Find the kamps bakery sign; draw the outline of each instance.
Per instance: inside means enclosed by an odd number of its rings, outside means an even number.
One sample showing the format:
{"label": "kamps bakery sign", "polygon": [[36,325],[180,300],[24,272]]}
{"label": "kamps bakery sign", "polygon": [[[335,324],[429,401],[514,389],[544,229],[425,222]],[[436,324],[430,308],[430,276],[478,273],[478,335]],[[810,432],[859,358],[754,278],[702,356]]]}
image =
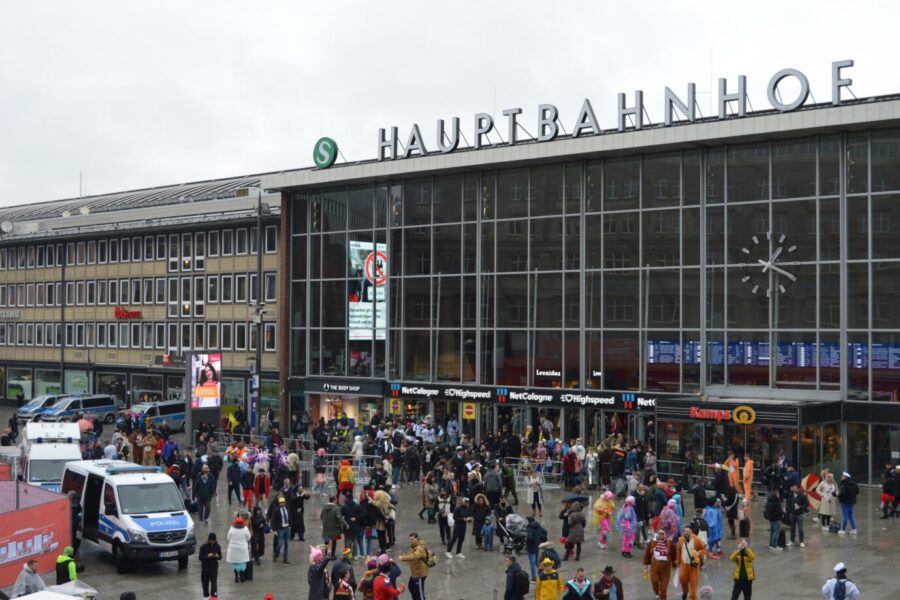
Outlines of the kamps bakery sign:
{"label": "kamps bakery sign", "polygon": [[[437,120],[434,140],[427,147],[420,126],[413,123],[401,152],[398,127],[380,128],[378,132],[378,161],[454,152],[458,148],[461,135],[460,117],[453,117],[449,125],[442,119]],[[770,107],[780,112],[790,112],[802,106],[810,95],[810,85],[807,76],[797,69],[787,68],[774,73],[767,85],[767,96]],[[696,84],[690,82],[682,96],[665,86],[663,108],[664,126],[695,122],[697,118]],[[747,107],[746,76],[740,75],[734,83],[722,77],[718,81],[718,119],[726,119],[729,107],[738,118],[745,116]],[[646,109],[643,100],[643,91],[637,89],[630,100],[625,93],[619,93],[616,107],[617,125],[613,132],[622,132],[629,128],[640,130],[645,124]],[[564,128],[558,108],[551,104],[542,104],[537,107],[536,142],[553,141]],[[585,99],[580,110],[572,123],[571,138],[604,134],[590,99]],[[477,149],[492,145],[488,137],[491,132],[499,133],[500,126],[489,113],[477,113],[473,117],[472,148]],[[842,60],[831,63],[831,101],[834,106],[842,104],[841,89],[852,85],[852,79],[844,76],[842,71],[854,65],[854,60]],[[518,135],[522,108],[503,109],[502,114],[506,121],[506,145],[513,145],[519,142]],[[794,80],[799,88],[795,97],[785,98],[778,87],[784,80]],[[633,122],[628,127],[628,119]]]}

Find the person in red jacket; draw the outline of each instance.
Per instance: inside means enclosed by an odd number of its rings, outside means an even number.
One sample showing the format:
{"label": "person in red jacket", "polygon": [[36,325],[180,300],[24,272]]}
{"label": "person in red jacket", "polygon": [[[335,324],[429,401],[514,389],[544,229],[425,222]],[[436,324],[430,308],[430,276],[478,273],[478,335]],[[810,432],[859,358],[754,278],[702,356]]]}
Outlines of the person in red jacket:
{"label": "person in red jacket", "polygon": [[374,580],[373,587],[374,600],[389,600],[400,596],[405,591],[406,587],[402,582],[396,589],[391,583],[389,576],[391,569],[391,563],[389,562],[381,566],[379,574]]}
{"label": "person in red jacket", "polygon": [[268,499],[271,485],[270,478],[266,471],[263,469],[258,472],[255,477],[254,487],[254,491],[257,505],[258,503],[259,505],[262,499]]}

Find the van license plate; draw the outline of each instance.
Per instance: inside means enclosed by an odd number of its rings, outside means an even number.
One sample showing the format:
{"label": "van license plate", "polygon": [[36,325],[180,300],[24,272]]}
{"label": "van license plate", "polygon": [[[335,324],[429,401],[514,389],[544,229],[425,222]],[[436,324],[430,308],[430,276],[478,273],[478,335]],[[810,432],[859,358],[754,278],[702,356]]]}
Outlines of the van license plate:
{"label": "van license plate", "polygon": [[171,558],[179,556],[177,551],[170,551],[168,552],[161,552],[159,556],[161,557],[159,558]]}

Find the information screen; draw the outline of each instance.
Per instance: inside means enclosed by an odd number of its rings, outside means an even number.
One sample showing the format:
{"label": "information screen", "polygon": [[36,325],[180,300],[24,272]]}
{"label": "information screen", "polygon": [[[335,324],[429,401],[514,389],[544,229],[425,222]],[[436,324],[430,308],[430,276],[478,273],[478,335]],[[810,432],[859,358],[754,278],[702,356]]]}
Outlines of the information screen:
{"label": "information screen", "polygon": [[191,391],[191,409],[215,408],[221,406],[221,382],[222,358],[221,354],[192,354],[191,376],[192,384]]}

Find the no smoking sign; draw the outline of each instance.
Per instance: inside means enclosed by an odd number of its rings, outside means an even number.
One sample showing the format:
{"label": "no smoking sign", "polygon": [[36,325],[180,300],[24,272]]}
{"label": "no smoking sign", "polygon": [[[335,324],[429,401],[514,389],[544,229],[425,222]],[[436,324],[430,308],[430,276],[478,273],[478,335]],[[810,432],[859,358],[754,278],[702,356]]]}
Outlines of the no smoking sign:
{"label": "no smoking sign", "polygon": [[381,251],[376,251],[371,253],[366,257],[364,265],[365,275],[368,280],[377,286],[384,285],[387,280],[387,257],[385,253]]}

